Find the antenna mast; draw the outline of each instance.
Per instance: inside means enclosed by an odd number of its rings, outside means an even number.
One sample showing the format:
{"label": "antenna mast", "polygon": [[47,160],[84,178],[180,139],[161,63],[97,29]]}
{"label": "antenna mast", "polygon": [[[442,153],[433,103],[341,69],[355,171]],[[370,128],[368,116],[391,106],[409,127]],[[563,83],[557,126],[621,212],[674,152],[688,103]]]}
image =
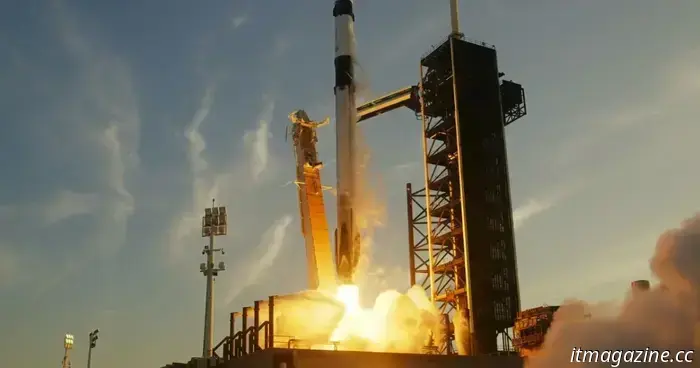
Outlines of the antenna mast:
{"label": "antenna mast", "polygon": [[459,12],[458,8],[459,0],[450,0],[450,5],[451,27],[451,36],[455,36],[461,38],[464,36],[459,29]]}

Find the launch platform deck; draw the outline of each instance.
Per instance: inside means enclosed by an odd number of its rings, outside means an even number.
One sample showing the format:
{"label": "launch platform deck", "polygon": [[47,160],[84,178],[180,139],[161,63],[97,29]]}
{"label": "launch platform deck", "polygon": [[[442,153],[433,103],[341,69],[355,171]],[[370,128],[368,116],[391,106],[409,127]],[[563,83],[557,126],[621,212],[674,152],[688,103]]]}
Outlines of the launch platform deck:
{"label": "launch platform deck", "polygon": [[523,368],[523,363],[519,356],[460,356],[384,353],[354,352],[344,351],[302,350],[278,349],[267,349],[262,351],[219,364],[216,368],[324,368],[328,367],[339,368],[373,367],[440,368]]}

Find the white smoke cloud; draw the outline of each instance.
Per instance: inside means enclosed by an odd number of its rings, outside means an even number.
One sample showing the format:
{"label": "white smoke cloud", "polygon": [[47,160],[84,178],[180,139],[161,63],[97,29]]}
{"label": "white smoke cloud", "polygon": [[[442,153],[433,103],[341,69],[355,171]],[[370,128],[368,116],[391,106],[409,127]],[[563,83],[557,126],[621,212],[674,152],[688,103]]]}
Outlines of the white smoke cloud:
{"label": "white smoke cloud", "polygon": [[410,287],[409,272],[407,268],[398,266],[389,267],[385,267],[375,264],[371,264],[369,255],[365,261],[368,263],[361,265],[365,267],[356,275],[355,280],[360,287],[361,297],[363,301],[373,300],[384,291],[389,290],[404,290],[408,287]]}
{"label": "white smoke cloud", "polygon": [[457,350],[458,354],[462,355],[466,355],[470,353],[469,348],[471,343],[469,340],[470,337],[468,333],[469,329],[466,318],[460,313],[456,312],[453,317],[454,333],[455,343]]}
{"label": "white smoke cloud", "polygon": [[361,65],[357,59],[354,62],[354,77],[355,75],[354,83],[355,81],[357,104],[359,105],[367,101],[370,101],[374,95],[371,84],[371,79],[367,70]]}
{"label": "white smoke cloud", "polygon": [[225,304],[230,304],[237,296],[247,288],[254,285],[265,271],[272,267],[284,245],[287,230],[292,221],[292,215],[286,215],[279,219],[270,227],[264,233],[256,249],[264,249],[263,255],[257,255],[246,264],[251,265],[242,273],[236,277],[236,281],[232,283],[229,291],[225,300]]}
{"label": "white smoke cloud", "polygon": [[[570,361],[572,348],[591,349],[654,349],[687,350],[697,348],[700,318],[700,270],[697,266],[700,262],[700,214],[683,222],[679,228],[669,230],[660,236],[657,242],[656,250],[650,262],[651,270],[660,281],[659,285],[644,293],[629,297],[617,313],[602,313],[583,302],[575,302],[566,304],[556,313],[554,322],[547,336],[542,350],[528,362],[527,366],[531,368],[558,368]],[[590,319],[583,318],[590,313]]]}
{"label": "white smoke cloud", "polygon": [[372,251],[376,230],[385,226],[386,222],[386,212],[387,208],[380,174],[371,170],[371,152],[369,147],[365,142],[361,126],[357,126],[356,137],[356,161],[357,165],[355,178],[356,202],[355,218],[358,230],[361,235],[361,243],[360,256],[355,274],[360,285],[364,287],[368,286],[365,279],[361,275],[366,274],[370,269]]}

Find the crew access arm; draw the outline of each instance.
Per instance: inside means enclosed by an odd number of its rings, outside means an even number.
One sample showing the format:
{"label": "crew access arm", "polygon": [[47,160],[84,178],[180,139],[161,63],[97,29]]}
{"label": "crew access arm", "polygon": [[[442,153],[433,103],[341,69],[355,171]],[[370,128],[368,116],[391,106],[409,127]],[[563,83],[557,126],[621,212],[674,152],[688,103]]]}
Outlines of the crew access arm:
{"label": "crew access arm", "polygon": [[[413,111],[420,121],[421,107],[419,93],[419,87],[415,85],[405,87],[365,103],[357,107],[357,112],[356,119],[357,123],[361,123],[366,120],[400,108],[405,107]],[[510,81],[503,81],[501,84],[501,94],[504,107],[503,111],[505,124],[507,125],[521,117],[525,114],[525,96],[521,85]],[[337,238],[336,241],[336,261],[338,269],[339,277],[346,279],[351,279],[358,261],[352,255],[359,256],[361,249],[351,249],[345,250],[352,254],[338,254],[344,252],[337,247]],[[339,260],[344,257],[351,260],[351,265],[350,269],[341,271],[339,265]],[[343,272],[349,272],[349,275],[339,275]]]}
{"label": "crew access arm", "polygon": [[[289,118],[292,123],[292,135],[296,164],[296,183],[298,190],[302,233],[305,241],[308,271],[308,284],[311,289],[324,289],[329,290],[336,285],[336,273],[338,265],[337,261],[343,255],[335,254],[335,263],[331,251],[330,238],[325,210],[320,172],[323,165],[318,159],[318,154],[316,150],[316,129],[329,123],[329,117],[321,122],[312,122],[304,110],[298,110],[290,113]],[[412,85],[363,104],[357,108],[357,123],[400,107],[406,106],[416,111],[417,87]],[[359,249],[355,251],[359,254]]]}
{"label": "crew access arm", "polygon": [[321,122],[311,121],[304,110],[298,110],[290,113],[289,118],[292,123],[291,133],[296,161],[296,183],[298,190],[302,233],[305,239],[309,288],[323,290],[333,290],[336,283],[336,277],[331,249],[329,233],[323,195],[323,187],[321,183],[320,170],[323,165],[318,159],[316,147],[317,138],[315,129],[329,123],[330,117]]}

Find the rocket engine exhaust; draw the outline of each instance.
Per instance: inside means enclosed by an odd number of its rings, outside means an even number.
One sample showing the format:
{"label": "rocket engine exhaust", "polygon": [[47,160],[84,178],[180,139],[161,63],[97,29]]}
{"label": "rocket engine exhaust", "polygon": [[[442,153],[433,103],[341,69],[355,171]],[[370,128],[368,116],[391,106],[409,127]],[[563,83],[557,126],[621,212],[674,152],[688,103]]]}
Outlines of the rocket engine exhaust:
{"label": "rocket engine exhaust", "polygon": [[352,0],[335,0],[333,11],[335,22],[335,85],[334,89],[335,99],[336,121],[337,205],[337,226],[335,235],[336,245],[336,264],[339,281],[343,284],[353,283],[353,275],[357,266],[360,255],[360,237],[355,217],[357,188],[356,129],[356,110],[354,69],[353,64],[355,60],[354,39],[354,16]]}

